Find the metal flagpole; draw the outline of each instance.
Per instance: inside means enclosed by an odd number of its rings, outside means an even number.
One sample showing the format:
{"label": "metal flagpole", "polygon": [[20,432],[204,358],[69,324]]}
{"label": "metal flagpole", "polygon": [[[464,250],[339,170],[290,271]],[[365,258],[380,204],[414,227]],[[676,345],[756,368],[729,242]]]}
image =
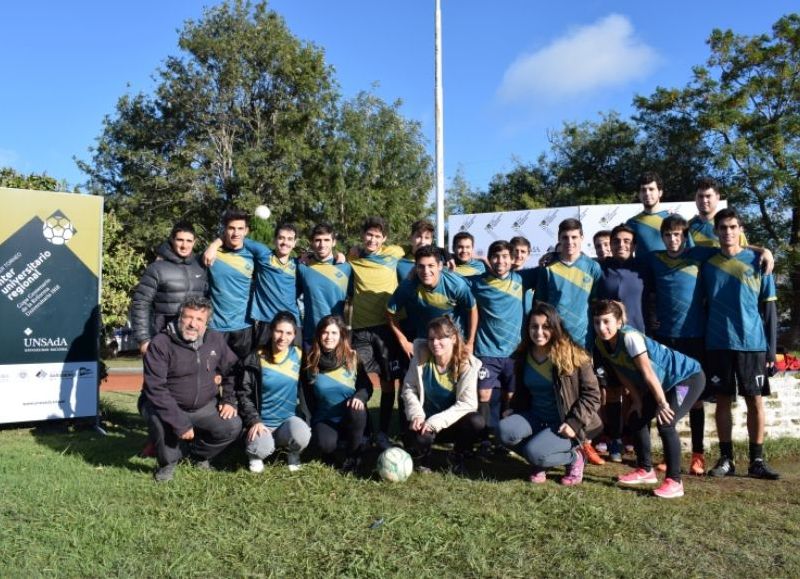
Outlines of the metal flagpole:
{"label": "metal flagpole", "polygon": [[436,221],[437,245],[444,248],[444,163],[443,140],[443,102],[442,79],[441,34],[441,11],[440,0],[435,0],[435,145],[436,167]]}

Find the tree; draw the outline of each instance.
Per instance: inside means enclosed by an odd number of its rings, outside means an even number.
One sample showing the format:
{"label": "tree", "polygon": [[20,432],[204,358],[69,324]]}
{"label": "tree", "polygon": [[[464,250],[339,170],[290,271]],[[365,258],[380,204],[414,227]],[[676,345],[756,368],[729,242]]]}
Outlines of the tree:
{"label": "tree", "polygon": [[754,238],[763,240],[778,249],[781,269],[789,280],[783,301],[790,311],[790,340],[796,344],[800,339],[800,171],[800,14],[791,14],[780,19],[772,26],[772,35],[742,36],[731,31],[714,30],[708,41],[711,53],[705,65],[694,68],[692,81],[682,89],[658,88],[651,97],[637,99],[637,107],[650,113],[685,120],[698,128],[713,154],[716,169],[726,175],[731,202],[750,214],[749,226]]}
{"label": "tree", "polygon": [[216,233],[220,213],[233,205],[249,210],[265,202],[278,220],[291,219],[303,228],[324,217],[349,230],[362,209],[378,210],[398,221],[419,209],[417,201],[428,178],[421,174],[430,171],[417,126],[400,118],[396,105],[389,108],[375,97],[365,94],[342,106],[322,49],[293,37],[282,18],[262,2],[255,5],[237,0],[208,9],[200,20],[187,22],[179,37],[180,56],[170,56],[156,74],[157,86],[153,94],[125,95],[118,100],[115,115],[107,117],[90,162],[79,162],[93,191],[104,194],[120,220],[125,223],[130,242],[139,248],[150,248],[164,238],[174,220],[191,219],[206,239]]}

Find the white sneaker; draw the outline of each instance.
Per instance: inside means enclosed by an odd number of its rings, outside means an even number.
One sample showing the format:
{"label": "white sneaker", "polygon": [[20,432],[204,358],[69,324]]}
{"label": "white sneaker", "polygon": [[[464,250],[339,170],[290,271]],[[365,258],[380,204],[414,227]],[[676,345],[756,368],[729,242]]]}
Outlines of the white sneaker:
{"label": "white sneaker", "polygon": [[300,459],[300,452],[287,452],[287,460],[288,468],[291,472],[295,472],[301,470],[302,466]]}
{"label": "white sneaker", "polygon": [[250,472],[257,473],[262,473],[264,470],[264,463],[262,459],[254,458],[249,460],[249,468]]}

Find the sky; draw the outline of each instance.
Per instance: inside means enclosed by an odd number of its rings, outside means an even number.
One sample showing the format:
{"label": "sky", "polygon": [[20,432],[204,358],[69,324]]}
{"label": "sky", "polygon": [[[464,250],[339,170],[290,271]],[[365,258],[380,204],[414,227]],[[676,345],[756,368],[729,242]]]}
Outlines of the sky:
{"label": "sky", "polygon": [[[690,80],[692,66],[704,63],[709,53],[705,42],[714,27],[749,35],[768,33],[779,16],[798,10],[796,0],[773,0],[758,3],[744,0],[720,0],[658,2],[589,0],[547,3],[528,0],[441,0],[444,109],[444,171],[449,181],[459,169],[474,188],[485,190],[492,176],[512,170],[516,161],[531,162],[548,149],[548,132],[559,130],[565,122],[598,121],[601,113],[614,110],[627,118],[634,95],[650,95],[657,86],[681,87]],[[205,8],[215,3],[184,0],[120,2],[78,0],[67,2],[30,0],[0,4],[2,28],[0,67],[4,80],[0,96],[0,167],[9,166],[23,173],[45,173],[76,187],[87,180],[73,159],[89,160],[106,116],[113,117],[117,100],[125,94],[152,93],[155,74],[167,56],[178,55],[177,38],[185,20],[201,18]],[[420,122],[430,153],[434,155],[434,0],[272,0],[268,6],[282,15],[294,35],[323,49],[344,98],[371,89],[389,103],[401,99],[403,115]]]}

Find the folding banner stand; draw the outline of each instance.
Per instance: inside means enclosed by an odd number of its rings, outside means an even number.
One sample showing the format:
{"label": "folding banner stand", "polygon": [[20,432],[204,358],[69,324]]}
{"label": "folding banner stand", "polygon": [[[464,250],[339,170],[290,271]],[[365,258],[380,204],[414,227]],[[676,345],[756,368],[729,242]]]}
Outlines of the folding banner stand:
{"label": "folding banner stand", "polygon": [[97,196],[0,188],[0,205],[4,208],[0,223],[0,387],[0,423],[11,423],[95,417],[98,430],[100,305],[103,199]]}

